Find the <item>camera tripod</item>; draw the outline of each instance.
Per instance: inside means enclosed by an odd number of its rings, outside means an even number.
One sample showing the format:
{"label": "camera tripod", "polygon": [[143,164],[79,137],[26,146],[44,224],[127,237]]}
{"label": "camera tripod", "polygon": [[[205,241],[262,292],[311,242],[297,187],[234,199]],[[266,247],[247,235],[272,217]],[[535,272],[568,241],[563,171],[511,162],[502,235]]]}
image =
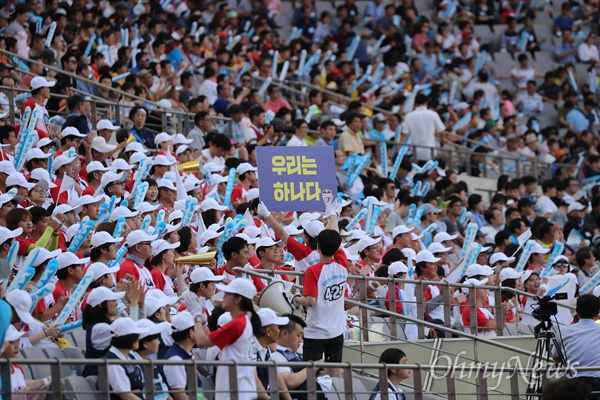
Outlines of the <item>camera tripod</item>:
{"label": "camera tripod", "polygon": [[537,341],[535,353],[533,356],[532,365],[529,366],[532,370],[528,372],[527,377],[528,386],[526,400],[535,400],[540,399],[543,388],[544,379],[544,375],[550,368],[553,363],[551,356],[552,348],[555,348],[560,359],[560,365],[566,366],[566,359],[562,350],[562,346],[556,338],[555,334],[552,330],[553,325],[549,317],[546,319],[541,319],[539,324],[534,328],[535,336]]}

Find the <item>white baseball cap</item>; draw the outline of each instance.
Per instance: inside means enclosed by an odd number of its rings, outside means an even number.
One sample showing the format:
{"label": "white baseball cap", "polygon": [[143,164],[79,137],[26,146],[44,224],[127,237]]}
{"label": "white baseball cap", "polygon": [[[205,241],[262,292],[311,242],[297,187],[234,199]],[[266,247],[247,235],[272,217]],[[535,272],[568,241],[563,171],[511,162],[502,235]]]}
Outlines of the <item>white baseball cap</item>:
{"label": "white baseball cap", "polygon": [[42,168],[36,168],[31,172],[30,177],[30,178],[39,182],[44,182],[47,186],[46,190],[57,187],[51,180],[49,174],[47,170]]}
{"label": "white baseball cap", "polygon": [[59,140],[58,145],[55,140],[51,139],[46,137],[47,138],[41,138],[37,143],[35,146],[36,148],[41,149],[46,146],[53,144],[57,145],[57,147],[59,147],[60,141]]}
{"label": "white baseball cap", "polygon": [[367,234],[365,231],[364,231],[360,229],[354,229],[348,233],[346,237],[346,240],[349,242],[354,240],[358,240],[368,235]]}
{"label": "white baseball cap", "polygon": [[107,119],[101,119],[103,120],[98,121],[96,127],[97,130],[111,130],[115,131],[121,128],[118,126],[113,125],[111,121]]}
{"label": "white baseball cap", "polygon": [[394,228],[392,232],[392,238],[396,238],[397,236],[401,234],[413,232],[415,228],[416,227],[412,227],[410,228],[404,225],[399,225]]}
{"label": "white baseball cap", "polygon": [[120,267],[117,263],[114,267],[110,268],[105,264],[101,262],[94,262],[87,268],[87,272],[92,271],[93,275],[92,281],[95,281],[99,279],[104,275],[116,273],[120,270]]}
{"label": "white baseball cap", "polygon": [[511,279],[517,279],[522,277],[523,275],[523,271],[519,272],[517,271],[513,268],[507,267],[509,268],[503,268],[500,273],[499,278],[500,276],[500,281],[503,282],[506,280]]}
{"label": "white baseball cap", "polygon": [[382,237],[372,238],[369,236],[365,236],[361,238],[357,244],[357,249],[359,254],[366,248],[378,243],[381,241]]}
{"label": "white baseball cap", "polygon": [[215,210],[219,211],[223,211],[227,210],[227,207],[225,206],[220,205],[217,201],[211,198],[207,198],[200,203],[200,208],[202,211]]}
{"label": "white baseball cap", "polygon": [[580,211],[585,210],[586,207],[582,204],[577,201],[573,201],[568,207],[568,213],[572,212],[573,211]]}
{"label": "white baseball cap", "polygon": [[17,172],[12,163],[12,162],[4,160],[5,161],[0,161],[0,172],[10,175],[16,172]]}
{"label": "white baseball cap", "polygon": [[28,161],[36,159],[47,159],[49,158],[53,155],[49,153],[44,153],[41,149],[37,148],[33,148],[26,152],[26,161]]}
{"label": "white baseball cap", "polygon": [[568,257],[567,257],[563,255],[558,255],[553,261],[553,266],[558,263],[560,262],[570,264],[569,261]]}
{"label": "white baseball cap", "polygon": [[256,245],[255,246],[257,250],[260,248],[267,248],[271,247],[276,246],[279,248],[283,248],[284,244],[281,240],[276,242],[271,238],[269,237],[265,237],[267,238],[260,238]]}
{"label": "white baseball cap", "polygon": [[417,254],[414,249],[410,248],[405,248],[400,251],[404,254],[404,256],[408,259],[415,261],[416,261],[417,257]]}
{"label": "white baseball cap", "polygon": [[228,182],[228,178],[221,175],[215,174],[211,177],[215,186],[216,185],[223,183],[227,183]]}
{"label": "white baseball cap", "polygon": [[117,149],[117,145],[111,145],[107,144],[104,138],[100,136],[94,138],[92,144],[91,148],[101,153],[113,153]]}
{"label": "white baseball cap", "polygon": [[22,187],[27,189],[29,191],[37,184],[28,182],[27,181],[22,173],[17,172],[10,175],[6,178],[6,187],[17,186]]}
{"label": "white baseball cap", "polygon": [[72,126],[71,126],[64,128],[61,133],[61,137],[64,138],[69,136],[73,136],[81,138],[83,138],[87,137],[87,134],[82,134],[84,133],[79,132],[77,128]]}
{"label": "white baseball cap", "polygon": [[125,296],[125,292],[114,292],[110,289],[104,286],[100,286],[91,290],[87,298],[86,304],[92,306],[90,307],[95,307],[105,301],[112,301],[120,299]]}
{"label": "white baseball cap", "polygon": [[323,224],[319,221],[314,220],[307,223],[305,227],[303,224],[304,229],[309,236],[313,238],[316,238],[325,228]]}
{"label": "white baseball cap", "polygon": [[249,244],[256,245],[260,239],[261,238],[251,238],[245,233],[238,233],[233,236],[239,237],[243,239]]}
{"label": "white baseball cap", "polygon": [[143,202],[138,205],[137,210],[140,214],[140,215],[145,213],[152,212],[157,210],[162,206],[159,204],[153,205],[147,202]]}
{"label": "white baseball cap", "polygon": [[388,277],[392,277],[400,273],[406,273],[408,272],[408,268],[403,262],[397,261],[395,262],[394,262],[388,266]]}
{"label": "white baseball cap", "polygon": [[136,164],[140,162],[142,160],[147,158],[149,157],[145,154],[140,152],[135,152],[130,156],[129,161],[130,164]]}
{"label": "white baseball cap", "polygon": [[153,165],[156,166],[171,166],[176,164],[176,161],[173,159],[169,159],[167,156],[163,155],[158,155],[154,157],[153,161]]}
{"label": "white baseball cap", "polygon": [[180,222],[177,224],[172,224],[170,223],[166,224],[166,227],[163,233],[163,237],[164,236],[173,232],[177,231],[182,227],[182,223]]}
{"label": "white baseball cap", "polygon": [[148,329],[138,326],[134,320],[128,317],[122,317],[116,319],[111,325],[111,333],[113,337],[119,337],[134,334],[140,335],[148,333]]}
{"label": "white baseball cap", "polygon": [[32,305],[32,300],[29,293],[23,290],[15,289],[6,295],[5,299],[15,310],[17,314],[23,323],[28,324],[35,323],[35,320],[29,311]]}
{"label": "white baseball cap", "polygon": [[439,262],[442,258],[436,258],[431,251],[427,250],[423,250],[416,254],[417,255],[416,259],[416,263],[424,262],[431,263],[435,263]]}
{"label": "white baseball cap", "polygon": [[56,83],[56,81],[50,81],[41,76],[37,76],[30,80],[30,88],[31,90],[35,90],[44,87],[54,87]]}
{"label": "white baseball cap", "polygon": [[18,331],[11,323],[8,328],[6,332],[4,341],[6,342],[10,342],[19,340],[25,333],[26,332],[22,332]]}
{"label": "white baseball cap", "polygon": [[244,197],[248,203],[255,199],[259,197],[260,193],[258,188],[253,188],[249,190],[248,190],[244,196]]}
{"label": "white baseball cap", "polygon": [[189,149],[187,145],[179,145],[175,151],[175,154],[178,156],[182,153]]}
{"label": "white baseball cap", "polygon": [[178,219],[182,219],[183,217],[183,211],[179,210],[173,210],[169,215],[167,221],[170,224],[174,221]]}
{"label": "white baseball cap", "polygon": [[220,282],[225,278],[222,276],[217,276],[207,267],[196,267],[190,275],[190,279],[191,283],[197,283],[210,281],[213,282]]}
{"label": "white baseball cap", "polygon": [[196,325],[193,316],[189,311],[183,311],[178,313],[173,317],[171,322],[172,332],[181,332],[186,330]]}
{"label": "white baseball cap", "polygon": [[292,236],[299,235],[300,235],[304,232],[301,230],[292,225],[288,225],[284,227],[284,229],[288,235]]}
{"label": "white baseball cap", "polygon": [[208,229],[207,230],[201,233],[198,239],[198,243],[200,246],[204,246],[208,241],[216,238],[222,235],[220,234],[222,233]]}
{"label": "white baseball cap", "polygon": [[546,254],[551,251],[549,250],[551,249],[544,249],[540,244],[536,242],[533,246],[531,252],[533,254]]}
{"label": "white baseball cap", "polygon": [[102,196],[95,197],[91,195],[83,195],[78,199],[77,204],[79,207],[85,205],[93,204],[97,203],[99,204],[103,204],[105,200]]}
{"label": "white baseball cap", "polygon": [[515,261],[515,257],[508,257],[508,256],[501,252],[497,252],[497,253],[492,254],[489,261],[490,265],[493,266],[497,263],[499,262],[503,262],[507,261],[511,263]]}
{"label": "white baseball cap", "polygon": [[434,254],[441,253],[447,253],[453,250],[451,247],[446,247],[442,245],[443,244],[436,242],[432,242],[428,248],[429,251]]}
{"label": "white baseball cap", "polygon": [[105,172],[110,171],[110,167],[106,167],[99,161],[91,161],[86,167],[86,172],[89,173],[100,171]]}
{"label": "white baseball cap", "polygon": [[118,158],[112,162],[110,169],[116,172],[117,171],[129,171],[133,170],[134,166],[130,165],[128,162],[123,159],[119,158]]}
{"label": "white baseball cap", "polygon": [[465,275],[470,278],[476,276],[489,276],[494,274],[494,270],[490,267],[486,265],[474,264],[470,265],[467,269]]}
{"label": "white baseball cap", "polygon": [[261,321],[261,326],[264,327],[271,325],[275,325],[282,326],[286,325],[290,322],[288,317],[278,317],[275,311],[269,308],[263,307],[256,311]]}
{"label": "white baseball cap", "polygon": [[[478,286],[482,286],[486,284],[488,282],[488,278],[485,278],[481,280],[471,278],[464,281],[463,284],[470,285]],[[469,293],[470,288],[466,287],[464,287],[460,290],[464,293]]]}
{"label": "white baseball cap", "polygon": [[129,248],[142,242],[148,242],[152,243],[153,241],[157,239],[157,236],[151,236],[142,230],[134,230],[136,231],[130,232],[128,236],[127,234],[126,243]]}
{"label": "white baseball cap", "polygon": [[228,285],[220,284],[216,284],[217,290],[227,293],[236,294],[251,300],[256,296],[257,292],[256,288],[254,284],[251,280],[243,278],[234,278]]}
{"label": "white baseball cap", "polygon": [[169,135],[169,134],[165,132],[161,132],[155,136],[154,141],[155,145],[157,146],[161,143],[168,141],[172,141],[175,139],[176,135]]}
{"label": "white baseball cap", "polygon": [[57,157],[56,157],[53,163],[53,170],[56,171],[61,167],[65,165],[69,164],[77,159],[76,155],[71,156],[73,157],[69,157],[64,153]]}
{"label": "white baseball cap", "polygon": [[133,141],[127,145],[124,151],[127,152],[132,152],[145,154],[149,154],[152,152],[151,151],[144,148],[142,144],[136,141]]}
{"label": "white baseball cap", "polygon": [[164,188],[175,191],[177,190],[173,183],[170,179],[168,179],[162,178],[164,179],[159,179],[157,183],[158,188]]}
{"label": "white baseball cap", "polygon": [[128,209],[129,208],[122,206],[118,206],[120,207],[115,207],[115,208],[111,213],[109,218],[110,222],[114,222],[118,220],[120,217],[129,218],[135,217],[139,215],[139,211],[132,211]]}
{"label": "white baseball cap", "polygon": [[192,143],[194,141],[191,139],[187,139],[183,134],[179,133],[177,133],[172,141],[173,145],[187,145]]}
{"label": "white baseball cap", "polygon": [[0,226],[0,244],[2,244],[9,240],[21,235],[23,231],[22,228],[18,228],[14,230],[11,230],[7,228],[3,227]]}
{"label": "white baseball cap", "polygon": [[147,292],[145,303],[145,307],[146,315],[150,316],[157,312],[161,308],[171,306],[177,302],[177,297],[175,296],[170,297],[164,294],[165,293],[158,289],[152,289]]}
{"label": "white baseball cap", "polygon": [[152,251],[152,256],[155,257],[164,251],[171,249],[175,249],[179,247],[180,246],[180,242],[172,243],[162,239],[158,239],[160,240],[153,241],[151,245]]}
{"label": "white baseball cap", "polygon": [[39,251],[37,256],[33,264],[34,268],[39,266],[45,262],[55,258],[62,253],[62,249],[57,249],[53,251],[50,251],[44,248],[39,248]]}
{"label": "white baseball cap", "polygon": [[77,232],[80,228],[80,224],[78,223],[76,223],[72,225],[67,229],[66,236],[67,242],[70,242],[73,238]]}
{"label": "white baseball cap", "polygon": [[114,182],[122,182],[123,173],[118,174],[111,171],[108,171],[102,175],[101,181],[101,185],[103,188]]}
{"label": "white baseball cap", "polygon": [[140,334],[139,338],[140,340],[150,336],[158,335],[171,329],[171,324],[166,321],[156,323],[146,318],[136,321],[136,325],[141,329],[145,329],[147,333]]}
{"label": "white baseball cap", "polygon": [[204,165],[203,169],[208,169],[211,173],[215,173],[223,171],[225,167],[224,165],[219,165],[213,162],[209,162]]}
{"label": "white baseball cap", "polygon": [[458,237],[457,233],[456,235],[451,235],[446,232],[439,232],[434,236],[433,241],[436,242],[452,241],[456,239]]}
{"label": "white baseball cap", "polygon": [[79,265],[86,264],[90,261],[89,257],[81,258],[77,257],[74,253],[67,251],[68,252],[63,252],[59,254],[56,258],[58,265],[58,270],[68,267],[72,265]]}
{"label": "white baseball cap", "polygon": [[258,170],[249,163],[245,162],[242,163],[240,163],[238,167],[236,169],[237,174],[240,175],[241,175],[248,172],[255,172]]}

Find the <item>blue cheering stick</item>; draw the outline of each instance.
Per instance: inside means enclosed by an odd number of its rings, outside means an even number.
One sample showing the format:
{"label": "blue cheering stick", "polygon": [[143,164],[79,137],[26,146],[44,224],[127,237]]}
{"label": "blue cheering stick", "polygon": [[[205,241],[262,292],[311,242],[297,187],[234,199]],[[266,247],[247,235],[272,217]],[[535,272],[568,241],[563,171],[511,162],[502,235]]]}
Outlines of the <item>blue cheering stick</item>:
{"label": "blue cheering stick", "polygon": [[465,259],[466,256],[470,246],[474,241],[475,238],[478,230],[478,225],[475,223],[470,223],[467,225],[467,229],[461,252],[460,259]]}
{"label": "blue cheering stick", "polygon": [[368,164],[370,161],[371,157],[371,153],[367,152],[363,158],[362,162],[361,162],[353,173],[349,182],[348,183],[348,187],[351,188],[364,169]]}
{"label": "blue cheering stick", "polygon": [[494,113],[493,117],[494,121],[498,121],[500,118],[500,99],[499,95],[495,95],[494,98]]}
{"label": "blue cheering stick", "polygon": [[208,187],[212,187],[214,184],[214,180],[213,180],[211,171],[206,167],[204,167],[202,171],[204,175],[204,180],[205,178]]}
{"label": "blue cheering stick", "polygon": [[455,0],[450,0],[446,9],[442,15],[442,20],[447,21],[451,18],[456,10],[456,5]]}
{"label": "blue cheering stick", "polygon": [[182,226],[190,226],[198,201],[195,197],[188,196],[185,203],[181,223],[182,221]]}
{"label": "blue cheering stick", "polygon": [[320,68],[322,69],[324,68],[326,63],[330,60],[333,54],[334,53],[330,50],[328,50],[325,54],[321,62],[320,63]]}
{"label": "blue cheering stick", "polygon": [[479,108],[480,110],[488,107],[488,102],[487,98],[484,97],[483,99],[482,97]]}
{"label": "blue cheering stick", "polygon": [[[40,249],[39,247],[34,247],[29,253],[20,267],[17,273],[8,287],[5,294],[6,295],[13,290],[22,290],[32,277],[35,272],[33,265],[38,257]],[[32,275],[29,270],[33,271]]]}
{"label": "blue cheering stick", "polygon": [[420,172],[425,174],[429,173],[435,169],[439,165],[439,161],[429,160],[424,165],[423,167],[422,167]]}
{"label": "blue cheering stick", "polygon": [[487,51],[486,50],[482,50],[478,55],[476,61],[475,75],[477,75],[481,69],[482,69],[486,59],[487,53]]}
{"label": "blue cheering stick", "polygon": [[[16,241],[13,241],[9,250],[6,260],[11,269],[15,267],[16,260],[18,255],[19,247],[20,247],[19,242],[15,240]],[[3,283],[5,289],[8,282],[8,279],[5,279]]]}
{"label": "blue cheering stick", "polygon": [[240,82],[241,76],[246,72],[249,70],[250,66],[249,62],[246,62],[239,71],[236,76],[236,81],[239,82]]}
{"label": "blue cheering stick", "polygon": [[79,318],[79,320],[66,324],[62,326],[59,332],[60,334],[64,334],[82,327],[83,320]]}
{"label": "blue cheering stick", "polygon": [[402,125],[398,125],[396,129],[394,137],[394,142],[399,144],[402,131]]}
{"label": "blue cheering stick", "polygon": [[406,225],[412,225],[416,211],[417,207],[415,204],[410,204],[409,209],[406,220]]}
{"label": "blue cheering stick", "polygon": [[[31,129],[28,127],[25,132],[23,142],[18,143],[18,148],[14,160],[16,170],[19,171],[23,168],[26,158],[26,154],[33,146],[34,142],[38,140],[38,136],[36,131]],[[33,124],[36,124],[38,111],[37,109],[32,112],[32,117],[30,121],[29,125],[32,125],[31,121],[33,120]]]}
{"label": "blue cheering stick", "polygon": [[263,96],[267,89],[271,83],[273,78],[269,77],[265,79],[265,80],[261,86],[258,91],[259,96]]}
{"label": "blue cheering stick", "polygon": [[[368,79],[369,75],[370,74],[366,73],[365,74],[355,81],[350,87],[347,91],[347,94],[351,94],[353,93]],[[368,68],[367,71],[369,72]]]}
{"label": "blue cheering stick", "polygon": [[149,188],[149,183],[147,182],[143,182],[138,185],[135,195],[134,200],[134,208],[137,208],[144,200],[146,195]]}
{"label": "blue cheering stick", "polygon": [[115,259],[110,261],[107,265],[110,269],[111,268],[117,265],[127,252],[128,251],[128,247],[124,244],[123,244],[116,253],[116,257]]}
{"label": "blue cheering stick", "polygon": [[373,48],[372,53],[375,58],[382,44],[386,37],[386,35],[381,35],[380,37]]}
{"label": "blue cheering stick", "polygon": [[311,105],[308,110],[307,114],[304,119],[308,124],[311,120],[313,115],[318,111],[318,107],[315,105]]}
{"label": "blue cheering stick", "polygon": [[154,235],[156,235],[158,239],[162,238],[163,235],[166,230],[167,222],[163,220],[164,221],[157,222],[155,229]]}
{"label": "blue cheering stick", "polygon": [[[241,35],[237,35],[232,38],[231,37],[226,47],[226,49],[229,51],[233,50],[234,47],[238,44],[241,39]],[[275,64],[273,65],[273,69],[276,69]]]}
{"label": "blue cheering stick", "polygon": [[423,197],[427,194],[430,188],[430,183],[426,181],[422,188],[418,194],[418,196]]}
{"label": "blue cheering stick", "polygon": [[74,253],[80,248],[84,241],[95,226],[97,221],[90,220],[88,217],[87,221],[84,217],[80,225],[80,229],[76,233],[71,241],[69,246],[68,251]]}
{"label": "blue cheering stick", "polygon": [[40,278],[32,290],[32,293],[43,288],[47,286],[47,285],[53,277],[58,269],[58,262],[55,258],[49,261]]}
{"label": "blue cheering stick", "polygon": [[52,176],[53,172],[53,164],[55,151],[51,148],[49,151],[50,156],[48,159],[48,169],[47,169],[49,176]]}
{"label": "blue cheering stick", "polygon": [[[224,229],[219,241],[217,248],[222,248],[223,244],[227,242],[234,234],[234,222],[232,218],[227,218]],[[225,259],[220,251],[217,261],[217,265],[220,266],[225,263]]]}
{"label": "blue cheering stick", "polygon": [[456,95],[458,87],[458,82],[456,81],[452,81],[451,88],[450,86],[449,103],[451,106],[452,104],[453,106]]}
{"label": "blue cheering stick", "polygon": [[304,69],[304,66],[306,62],[307,53],[306,49],[303,49],[300,54],[300,58],[297,70],[298,75],[301,75],[301,73]]}
{"label": "blue cheering stick", "polygon": [[128,77],[131,73],[132,72],[127,72],[120,75],[116,76],[112,78],[112,82],[115,83]]}
{"label": "blue cheering stick", "polygon": [[13,62],[14,64],[19,66],[19,68],[27,72],[31,71],[30,70],[29,66],[22,60],[16,56],[13,57]]}
{"label": "blue cheering stick", "polygon": [[563,253],[564,249],[564,245],[562,242],[556,241],[555,242],[554,247],[546,266],[542,272],[540,278],[542,279],[546,277],[553,268],[552,267],[553,264],[556,258]]}
{"label": "blue cheering stick", "polygon": [[574,76],[572,71],[570,69],[568,72],[569,81],[575,92],[578,92],[578,87]]}
{"label": "blue cheering stick", "polygon": [[456,131],[462,128],[467,125],[470,121],[472,117],[472,112],[470,112],[465,115],[457,122],[455,123],[453,127],[452,126],[453,131]]}
{"label": "blue cheering stick", "polygon": [[471,251],[466,259],[465,265],[468,267],[468,266],[473,264],[476,263],[477,258],[479,255],[481,251],[483,246],[482,245],[478,243],[474,243]]}
{"label": "blue cheering stick", "polygon": [[165,216],[166,214],[164,209],[162,209],[158,211],[157,216],[156,222],[157,224],[165,221]]}
{"label": "blue cheering stick", "polygon": [[279,80],[283,83],[286,79],[289,68],[289,64],[290,65],[288,60],[286,60],[283,65],[279,76]]}
{"label": "blue cheering stick", "polygon": [[518,47],[521,51],[525,51],[526,49],[529,33],[525,30],[523,30],[520,37]]}
{"label": "blue cheering stick", "polygon": [[362,208],[346,227],[345,230],[349,232],[354,229],[366,218],[368,211],[366,208]]}
{"label": "blue cheering stick", "polygon": [[31,93],[29,92],[24,92],[26,93],[22,93],[15,96],[15,102],[19,102],[24,101],[30,98],[31,97]]}
{"label": "blue cheering stick", "polygon": [[199,41],[199,36],[203,34],[205,32],[205,28],[204,27],[200,27],[196,32],[194,36],[194,41],[197,42]]}
{"label": "blue cheering stick", "polygon": [[579,295],[586,294],[590,292],[596,287],[600,284],[600,271],[598,271],[582,286],[579,289]]}
{"label": "blue cheering stick", "polygon": [[366,208],[367,210],[367,215],[365,219],[365,223],[364,225],[366,231],[371,223],[371,218],[373,214],[373,205],[374,207],[373,201],[375,198],[368,196],[364,201],[362,205],[362,207]]}
{"label": "blue cheering stick", "polygon": [[444,105],[448,105],[448,92],[443,92],[440,99],[440,104]]}
{"label": "blue cheering stick", "polygon": [[[396,176],[399,168],[404,157],[408,151],[409,147],[410,146],[402,146],[397,156],[389,175],[389,179],[394,179]],[[399,141],[399,137],[401,130],[402,129],[397,129],[397,130],[396,134],[398,138],[397,142]]]}
{"label": "blue cheering stick", "polygon": [[358,60],[354,60],[354,74],[357,79],[360,75],[360,66]]}
{"label": "blue cheering stick", "polygon": [[437,229],[437,225],[436,223],[432,223],[432,224],[422,231],[420,236],[424,237],[430,234]]}
{"label": "blue cheering stick", "polygon": [[387,176],[388,175],[387,154],[387,146],[385,142],[381,142],[380,145],[381,158],[382,168],[382,172],[383,176]]}
{"label": "blue cheering stick", "polygon": [[[198,28],[198,21],[193,21],[193,22],[190,29],[190,35],[193,36],[196,32]],[[248,22],[250,22],[249,20]]]}
{"label": "blue cheering stick", "polygon": [[124,47],[128,47],[129,45],[129,29],[127,28],[123,28],[122,30],[121,28],[122,42],[122,46]]}
{"label": "blue cheering stick", "polygon": [[591,71],[589,75],[589,89],[592,94],[596,94],[597,88],[597,83],[596,85],[597,77],[597,71],[595,67],[591,70]]}
{"label": "blue cheering stick", "polygon": [[530,240],[525,244],[523,252],[517,264],[516,268],[515,268],[517,272],[519,272],[523,271],[532,253],[533,247],[534,247],[536,243],[534,240]]}
{"label": "blue cheering stick", "polygon": [[229,172],[227,184],[225,193],[225,197],[223,202],[223,206],[228,207],[230,206],[231,196],[235,181],[236,172],[236,168],[232,168]]}
{"label": "blue cheering stick", "polygon": [[286,41],[286,45],[288,45],[290,44],[293,39],[294,41],[295,36],[297,33],[298,29],[297,27],[293,27]]}
{"label": "blue cheering stick", "polygon": [[123,232],[125,228],[126,221],[125,217],[122,216],[118,218],[113,234],[113,238],[121,237]]}
{"label": "blue cheering stick", "polygon": [[519,2],[516,9],[515,14],[515,18],[517,18],[517,19],[521,17],[521,13],[523,6],[523,1],[519,1]]}
{"label": "blue cheering stick", "polygon": [[376,226],[379,215],[381,212],[381,207],[377,206],[373,206],[372,214],[369,223],[367,233],[371,236],[374,232],[375,226]]}
{"label": "blue cheering stick", "polygon": [[411,191],[411,195],[416,196],[418,196],[419,191],[420,193],[422,183],[423,182],[419,181],[412,187]]}
{"label": "blue cheering stick", "polygon": [[465,225],[461,223],[461,219],[466,215],[467,211],[466,207],[463,206],[461,209],[461,212],[458,217],[457,220],[461,225]]}
{"label": "blue cheering stick", "polygon": [[57,27],[57,22],[55,21],[53,22],[52,22],[49,28],[45,44],[47,46],[46,47],[50,48],[52,43],[53,38]]}
{"label": "blue cheering stick", "polygon": [[393,18],[393,25],[399,28],[401,24],[401,16],[399,15],[394,15]]}
{"label": "blue cheering stick", "polygon": [[423,206],[418,206],[416,210],[413,219],[413,224],[419,224],[424,211],[424,210]]}
{"label": "blue cheering stick", "polygon": [[317,48],[317,51],[313,54],[311,56],[308,60],[304,66],[303,70],[301,71],[301,75],[304,75],[309,74],[313,66],[317,63],[319,59],[321,54],[321,50]]}
{"label": "blue cheering stick", "polygon": [[55,283],[50,283],[42,287],[37,287],[33,289],[30,293],[31,301],[31,306],[29,312],[32,313],[41,299],[50,294],[55,290]]}
{"label": "blue cheering stick", "polygon": [[246,35],[251,39],[253,36],[255,32],[255,28],[253,27],[248,31],[247,31]]}
{"label": "blue cheering stick", "polygon": [[359,45],[360,43],[360,37],[355,35],[347,49],[346,58],[348,61],[352,61]]}
{"label": "blue cheering stick", "polygon": [[54,323],[55,326],[60,326],[64,325],[67,320],[72,313],[75,307],[79,305],[80,301],[86,293],[89,286],[93,281],[94,275],[94,271],[88,271],[81,280],[74,291],[69,298],[67,303],[61,312],[58,316]]}
{"label": "blue cheering stick", "polygon": [[143,220],[140,229],[146,232],[148,228],[150,225],[151,221],[151,217],[150,215],[146,215]]}

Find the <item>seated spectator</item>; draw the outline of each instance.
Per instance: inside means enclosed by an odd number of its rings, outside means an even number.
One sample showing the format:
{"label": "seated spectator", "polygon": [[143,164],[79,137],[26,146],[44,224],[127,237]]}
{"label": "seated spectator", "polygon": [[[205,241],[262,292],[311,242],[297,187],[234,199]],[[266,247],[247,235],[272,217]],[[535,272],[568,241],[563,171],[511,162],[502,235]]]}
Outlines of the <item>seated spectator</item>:
{"label": "seated spectator", "polygon": [[593,32],[589,32],[586,37],[585,42],[580,44],[577,50],[577,54],[579,61],[587,63],[596,64],[600,63],[600,57],[598,47],[595,43],[596,37]]}

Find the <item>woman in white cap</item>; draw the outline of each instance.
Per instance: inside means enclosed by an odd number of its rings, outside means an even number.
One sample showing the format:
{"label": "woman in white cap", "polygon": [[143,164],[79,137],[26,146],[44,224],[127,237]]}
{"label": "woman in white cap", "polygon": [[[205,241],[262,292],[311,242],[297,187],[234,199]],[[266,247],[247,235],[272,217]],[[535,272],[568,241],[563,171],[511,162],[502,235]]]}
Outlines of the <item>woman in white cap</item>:
{"label": "woman in white cap", "polygon": [[[250,279],[236,278],[227,285],[221,284],[216,285],[218,290],[224,292],[223,308],[231,313],[232,321],[219,329],[210,333],[205,330],[206,318],[203,301],[195,294],[188,291],[184,295],[184,301],[189,311],[194,317],[196,323],[194,331],[197,347],[203,347],[218,346],[221,350],[220,361],[250,361],[251,354],[254,350],[254,343],[253,336],[261,336],[262,328],[260,319],[254,310],[253,300],[256,295],[256,288]],[[255,367],[247,366],[237,367],[238,388],[240,400],[255,400],[256,394]],[[215,387],[216,391],[215,400],[229,399],[230,386],[228,366],[218,366]]]}
{"label": "woman in white cap", "polygon": [[[12,396],[10,397],[14,400],[26,399],[31,400],[43,399],[46,395],[43,391],[49,390],[51,383],[51,376],[44,377],[43,379],[33,380],[26,379],[23,368],[17,364],[13,363],[10,366],[10,380]],[[20,345],[20,339],[24,333],[17,330],[13,325],[9,325],[8,329],[5,336],[1,356],[10,359],[15,359],[19,355]],[[20,393],[24,392],[35,392],[43,392],[30,395]]]}
{"label": "woman in white cap", "polygon": [[[111,335],[111,329],[110,325],[118,313],[117,299],[121,299],[125,296],[125,292],[116,293],[105,287],[99,287],[92,290],[87,297],[85,309],[83,311],[82,322],[82,326],[86,333],[86,347],[85,358],[96,359],[105,357],[110,347]],[[97,375],[97,366],[93,365],[86,365],[83,372],[83,376]]]}
{"label": "woman in white cap", "polygon": [[167,271],[174,269],[176,273],[176,278],[179,283],[183,281],[182,275],[183,265],[175,265],[174,261],[176,254],[175,250],[179,247],[180,243],[170,243],[163,239],[159,239],[151,243],[152,253],[152,257],[150,261],[151,271],[150,271],[155,287],[163,291],[169,297],[180,296],[183,292],[184,286],[180,284],[180,288],[175,288],[172,280]]}
{"label": "woman in white cap", "polygon": [[53,340],[59,335],[60,326],[52,326],[48,327],[38,320],[33,317],[30,312],[32,305],[32,300],[27,291],[15,289],[8,293],[5,298],[6,302],[10,305],[12,313],[11,318],[11,323],[26,335],[22,340],[24,346],[35,346],[40,348],[51,347],[58,347]]}
{"label": "woman in white cap", "polygon": [[[138,344],[140,335],[148,333],[149,329],[137,325],[131,318],[124,317],[116,319],[110,326],[110,348],[106,354],[105,358],[109,360],[135,360],[136,358],[131,354],[132,350],[138,349]],[[108,381],[111,391],[111,399],[129,399],[140,398],[144,389],[144,374],[141,366],[133,364],[108,364]]]}
{"label": "woman in white cap", "polygon": [[156,359],[156,355],[158,354],[160,342],[160,337],[163,332],[170,331],[171,325],[167,322],[154,323],[148,319],[141,319],[135,322],[138,328],[147,329],[147,333],[141,334],[140,333],[138,347],[132,354],[135,359],[143,360]]}
{"label": "woman in white cap", "polygon": [[148,177],[142,181],[148,183],[149,186],[145,196],[144,201],[149,203],[152,204],[157,200],[158,196],[158,186],[155,180],[149,177]]}
{"label": "woman in white cap", "polygon": [[[496,326],[497,322],[495,317],[488,308],[484,307],[487,302],[488,296],[488,290],[475,288],[476,318],[475,326],[477,327],[477,336],[484,337],[492,337],[496,336]],[[464,326],[469,327],[473,326],[473,322],[471,320],[471,310],[468,302],[465,302],[461,308],[462,319]],[[468,285],[474,285],[475,287],[487,284],[488,280],[486,278],[482,280],[472,279],[467,279],[464,283]],[[462,288],[462,291],[469,297],[470,289],[468,288]],[[503,311],[502,319],[506,317],[506,315]]]}

